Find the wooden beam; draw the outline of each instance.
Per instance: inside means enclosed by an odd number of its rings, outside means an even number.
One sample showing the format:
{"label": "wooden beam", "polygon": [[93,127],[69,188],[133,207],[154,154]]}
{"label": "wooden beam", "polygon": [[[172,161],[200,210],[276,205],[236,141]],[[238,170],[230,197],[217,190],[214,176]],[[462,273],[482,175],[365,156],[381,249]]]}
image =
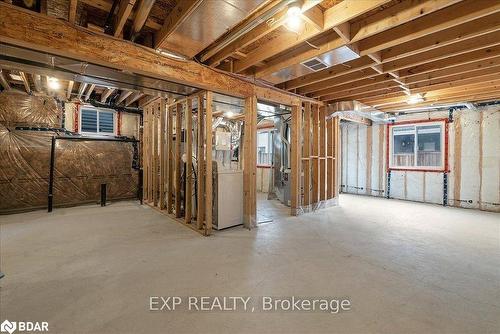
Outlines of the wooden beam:
{"label": "wooden beam", "polygon": [[257,139],[256,141],[257,129],[257,100],[256,95],[245,99],[244,139],[243,137],[243,172],[244,176],[243,185],[243,199],[244,204],[243,213],[243,223],[246,228],[251,229],[257,226],[256,215],[256,169],[257,162],[256,155]]}
{"label": "wooden beam", "polygon": [[181,23],[185,21],[194,10],[201,4],[202,0],[185,0],[177,2],[177,4],[165,20],[162,27],[159,31],[155,33],[154,48],[160,48],[170,35]]}
{"label": "wooden beam", "polygon": [[144,97],[144,93],[140,92],[136,92],[126,98],[125,102],[125,106],[129,106],[130,105],[141,98],[143,95]]}
{"label": "wooden beam", "polygon": [[88,85],[87,83],[80,83],[78,92],[77,97],[78,100],[81,100],[83,94],[85,90]]}
{"label": "wooden beam", "polygon": [[465,0],[456,4],[437,11],[402,25],[397,26],[387,31],[383,34],[378,34],[359,41],[359,47],[361,55],[364,55],[392,47],[396,45],[416,39],[430,34],[439,31],[462,24],[499,11],[500,9],[500,2],[485,0]]}
{"label": "wooden beam", "polygon": [[120,104],[128,98],[133,92],[134,91],[126,90],[122,90],[120,94],[120,95],[116,101],[117,106],[118,105]]}
{"label": "wooden beam", "polygon": [[41,80],[41,76],[38,74],[33,74],[32,77],[36,92],[42,92],[43,88]]}
{"label": "wooden beam", "polygon": [[68,19],[69,23],[74,24],[75,24],[77,11],[78,4],[78,0],[70,0],[69,3],[69,8]]}
{"label": "wooden beam", "polygon": [[[215,70],[191,61],[179,61],[166,57],[146,47],[93,32],[58,19],[36,13],[0,2],[0,42],[8,43],[17,46],[83,61],[90,63],[139,74],[187,85],[201,89],[207,89],[220,93],[243,98],[255,94],[259,99],[261,94],[273,93],[268,96],[273,98],[272,102],[290,105],[300,103],[301,97],[276,89],[271,88],[267,85]],[[96,45],[100,45],[99,52],[94,51]],[[36,30],[30,29],[34,26],[38,26]]]}
{"label": "wooden beam", "polygon": [[[263,44],[248,54],[247,58],[235,61],[234,68],[235,72],[241,72],[254,65],[264,60],[306,41],[322,32],[317,30],[315,26],[305,22],[302,31],[298,34],[291,32],[284,32],[277,37]],[[387,0],[346,0],[330,8],[324,12],[324,31],[331,29],[379,6],[387,2]]]}
{"label": "wooden beam", "polygon": [[283,89],[290,90],[321,82],[322,81],[334,78],[341,75],[356,72],[363,69],[367,68],[373,65],[375,63],[369,57],[365,56],[342,64],[335,65],[329,68],[313,73],[302,76],[282,83],[277,86]]}
{"label": "wooden beam", "polygon": [[122,34],[124,26],[128,19],[131,13],[136,0],[121,0],[118,8],[118,12],[116,15],[115,19],[113,35],[114,37],[118,37]]}
{"label": "wooden beam", "polygon": [[87,101],[90,97],[90,96],[94,89],[96,85],[95,84],[91,84],[89,87],[85,96],[85,101]]}
{"label": "wooden beam", "polygon": [[5,71],[2,69],[0,69],[0,84],[3,88],[5,90],[10,90],[11,88],[11,87],[7,79],[6,80]]}
{"label": "wooden beam", "polygon": [[[246,47],[282,26],[283,23],[286,18],[287,9],[285,9],[280,11],[271,18],[265,22],[262,22],[249,32],[244,34],[239,38],[230,43],[220,50],[214,53],[210,49],[204,53],[201,59],[203,61],[207,61],[209,66],[216,66],[223,60],[230,56],[232,56],[240,50]],[[236,59],[246,58],[246,54],[245,57],[240,57]]]}
{"label": "wooden beam", "polygon": [[106,103],[106,102],[109,97],[116,89],[114,88],[106,88],[106,89],[101,95],[101,100],[100,98],[101,103]]}
{"label": "wooden beam", "polygon": [[204,233],[206,236],[210,235],[212,231],[213,206],[212,171],[212,145],[213,147],[212,138],[212,102],[213,100],[211,91],[207,91],[206,94],[205,126],[206,140],[205,146],[206,150],[205,154],[206,156],[206,173],[205,184],[206,182],[205,191],[206,210],[205,217],[205,229]]}
{"label": "wooden beam", "polygon": [[138,104],[139,108],[141,108],[148,104],[152,103],[162,98],[159,96],[157,96],[145,95],[138,100]]}
{"label": "wooden beam", "polygon": [[193,186],[192,159],[192,147],[193,143],[192,120],[193,115],[192,110],[192,99],[188,98],[186,101],[185,120],[186,124],[185,135],[185,143],[186,165],[185,175],[186,185],[184,195],[185,193],[185,215],[184,219],[186,224],[191,224],[192,216],[192,202],[193,198],[192,191]]}
{"label": "wooden beam", "polygon": [[19,74],[21,78],[26,91],[29,95],[31,92],[31,90],[27,74],[23,72],[19,72]]}
{"label": "wooden beam", "polygon": [[140,32],[144,26],[146,22],[150,12],[156,0],[139,0],[140,2],[135,14],[133,21],[132,27],[131,40],[134,41],[136,37]]}
{"label": "wooden beam", "polygon": [[314,7],[302,12],[301,16],[304,21],[313,26],[319,31],[323,31],[324,27],[324,16],[323,12],[318,6],[314,6]]}
{"label": "wooden beam", "polygon": [[317,205],[319,201],[319,192],[320,176],[319,163],[320,143],[319,120],[319,111],[317,106],[313,106],[312,111],[312,154],[311,158],[312,184],[311,201],[314,209]]}

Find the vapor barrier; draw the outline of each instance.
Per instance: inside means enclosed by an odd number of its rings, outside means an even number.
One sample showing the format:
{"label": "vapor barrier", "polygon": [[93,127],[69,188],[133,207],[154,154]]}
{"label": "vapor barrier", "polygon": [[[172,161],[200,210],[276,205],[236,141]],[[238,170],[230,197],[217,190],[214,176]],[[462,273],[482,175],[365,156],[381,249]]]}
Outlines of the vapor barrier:
{"label": "vapor barrier", "polygon": [[[50,165],[51,141],[53,136],[80,138],[80,136],[63,131],[42,129],[31,130],[37,127],[59,127],[61,111],[56,107],[47,107],[55,100],[19,94],[15,95],[16,101],[11,98],[6,99],[3,92],[0,96],[0,103],[8,102],[0,105],[0,214],[43,208],[47,207]],[[53,200],[54,206],[69,206],[100,201],[100,185],[107,184],[107,200],[133,198],[137,198],[138,182],[137,142],[81,140],[69,140],[61,138],[56,140],[55,151]],[[14,110],[8,108],[19,108],[24,105],[31,107]],[[28,131],[19,127],[31,127]],[[39,116],[36,112],[37,108],[41,111]]]}

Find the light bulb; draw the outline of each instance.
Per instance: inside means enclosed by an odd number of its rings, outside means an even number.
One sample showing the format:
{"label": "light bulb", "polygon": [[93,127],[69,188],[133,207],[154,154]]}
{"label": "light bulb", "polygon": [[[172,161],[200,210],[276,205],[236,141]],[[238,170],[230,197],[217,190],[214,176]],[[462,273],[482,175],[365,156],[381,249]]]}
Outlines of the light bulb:
{"label": "light bulb", "polygon": [[415,95],[413,95],[408,98],[407,103],[410,104],[415,104],[419,103],[424,102],[424,98],[419,94]]}
{"label": "light bulb", "polygon": [[48,87],[53,90],[57,90],[60,89],[60,84],[58,80],[59,79],[53,78],[48,78]]}
{"label": "light bulb", "polygon": [[289,30],[293,32],[297,32],[300,28],[302,23],[301,10],[299,6],[297,5],[293,5],[287,9],[286,20],[285,25]]}

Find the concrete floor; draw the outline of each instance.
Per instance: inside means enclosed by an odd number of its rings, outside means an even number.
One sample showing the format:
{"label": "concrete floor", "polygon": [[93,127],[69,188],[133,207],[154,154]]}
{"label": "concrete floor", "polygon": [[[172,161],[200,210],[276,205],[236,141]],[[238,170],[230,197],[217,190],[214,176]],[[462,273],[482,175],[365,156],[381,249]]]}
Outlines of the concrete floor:
{"label": "concrete floor", "polygon": [[257,223],[267,223],[275,221],[278,221],[291,215],[291,211],[289,207],[288,207],[283,204],[277,199],[268,200],[268,193],[257,192]]}
{"label": "concrete floor", "polygon": [[[213,237],[205,238],[149,208],[130,202],[117,203],[104,208],[89,206],[56,210],[51,214],[36,212],[1,217],[1,269],[7,276],[0,280],[0,320],[48,321],[51,333],[330,333],[500,333],[500,218],[499,214],[343,194],[340,206],[303,216],[289,218],[248,231],[240,227],[219,232]],[[152,312],[148,310],[150,295],[175,296],[326,296],[349,297],[353,310],[341,314],[265,312]]]}

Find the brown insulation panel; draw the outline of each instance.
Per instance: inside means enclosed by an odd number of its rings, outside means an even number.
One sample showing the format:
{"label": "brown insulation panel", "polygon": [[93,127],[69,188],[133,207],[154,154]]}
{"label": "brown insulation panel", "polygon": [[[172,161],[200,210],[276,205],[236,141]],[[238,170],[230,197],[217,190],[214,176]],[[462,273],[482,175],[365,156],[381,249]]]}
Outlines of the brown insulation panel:
{"label": "brown insulation panel", "polygon": [[[43,208],[47,207],[48,182],[50,166],[51,138],[59,133],[51,131],[16,130],[15,126],[20,126],[61,128],[61,112],[53,98],[3,92],[0,96],[0,214]],[[107,196],[109,200],[117,199],[136,198],[138,186],[138,172],[134,167],[134,156],[138,156],[133,142],[104,141],[81,141],[57,139],[55,153],[54,188],[54,206],[67,206],[100,201],[100,184],[107,183]]]}

